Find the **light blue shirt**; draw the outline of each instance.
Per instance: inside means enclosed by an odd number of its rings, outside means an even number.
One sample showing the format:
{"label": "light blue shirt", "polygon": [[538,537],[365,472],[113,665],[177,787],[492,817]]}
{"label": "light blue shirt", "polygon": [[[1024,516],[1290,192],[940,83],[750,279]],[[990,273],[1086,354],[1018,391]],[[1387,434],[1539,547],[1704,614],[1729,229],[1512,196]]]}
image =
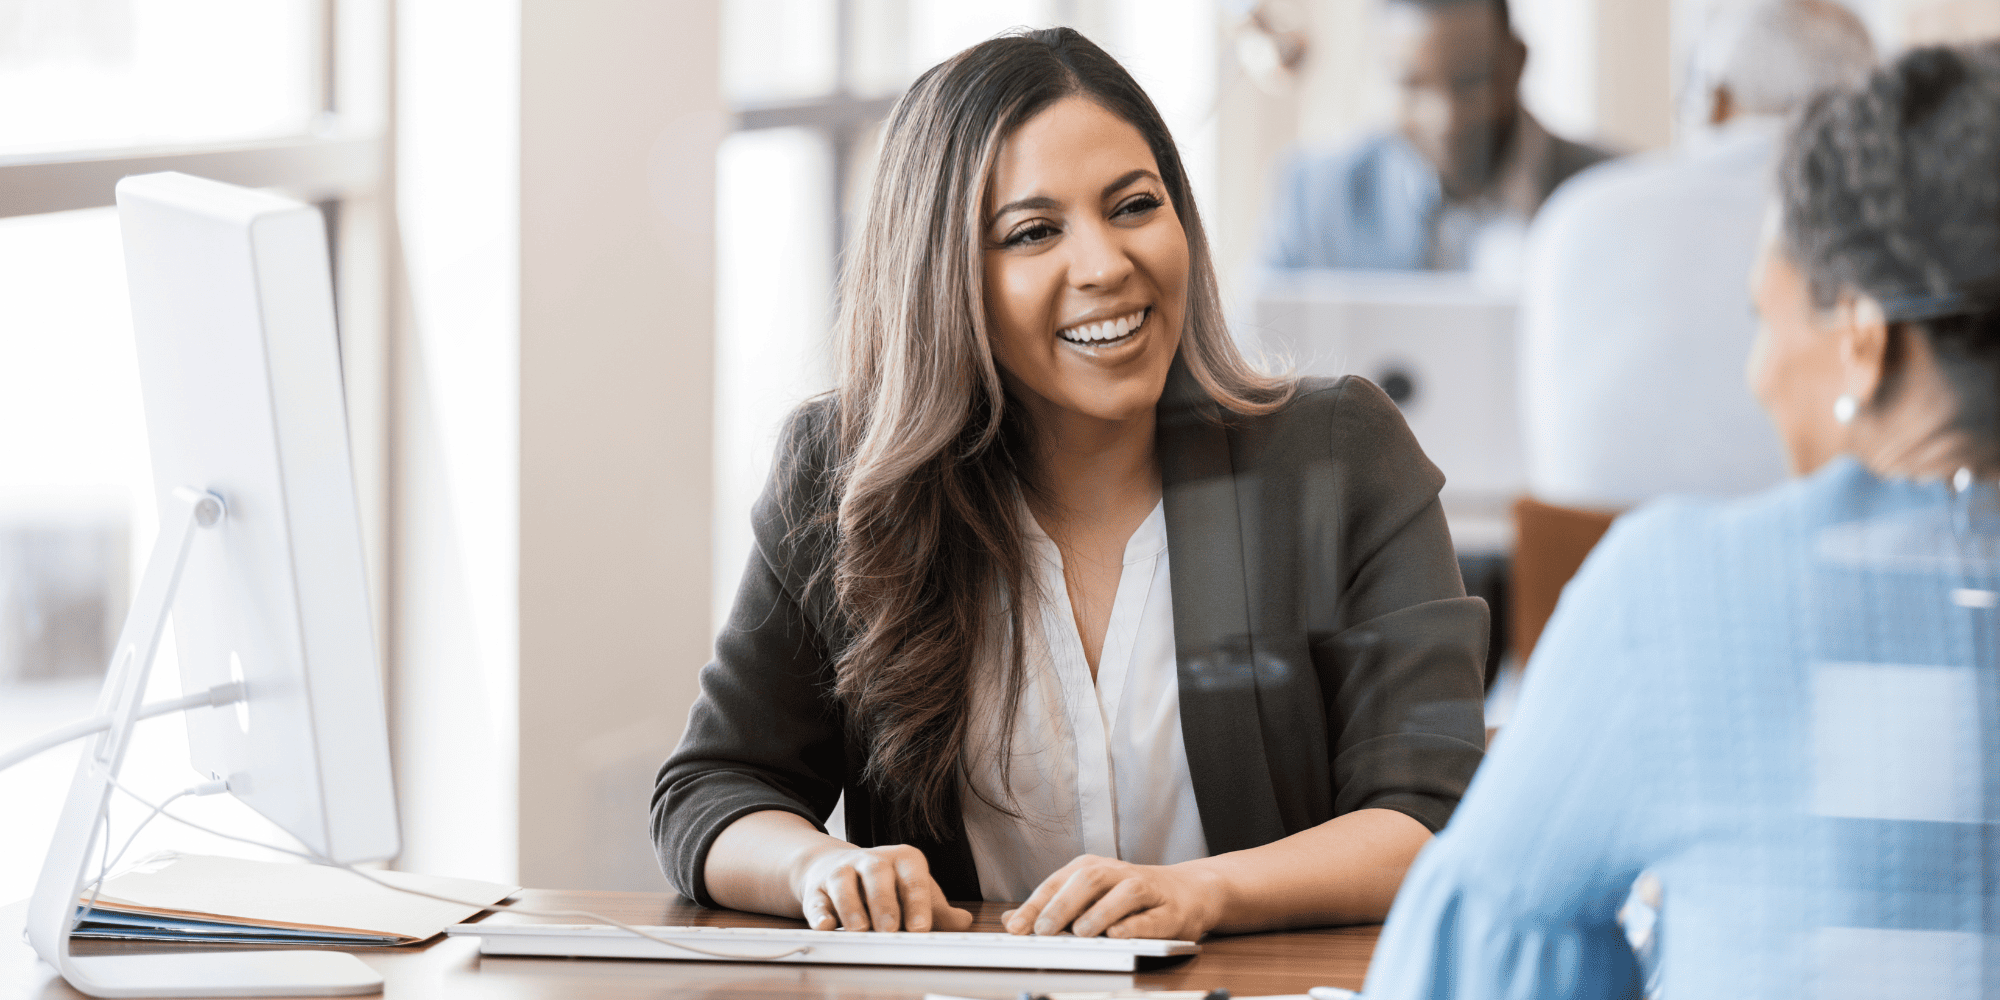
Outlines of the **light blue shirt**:
{"label": "light blue shirt", "polygon": [[1392,910],[1370,969],[1366,997],[1609,997],[1634,995],[1642,972],[1616,916],[1642,872],[1663,886],[1648,982],[1670,997],[1984,997],[2000,987],[2000,835],[2000,538],[2000,497],[1990,482],[1961,495],[1945,484],[1880,480],[1846,457],[1810,477],[1734,503],[1663,501],[1620,519],[1569,586],[1527,669],[1522,700],[1449,825],[1416,861]]}
{"label": "light blue shirt", "polygon": [[1432,222],[1442,200],[1441,186],[1432,167],[1398,135],[1386,133],[1366,137],[1353,147],[1333,153],[1301,153],[1286,164],[1276,190],[1266,238],[1266,264],[1282,269],[1325,268],[1420,270],[1429,268]]}
{"label": "light blue shirt", "polygon": [[1275,184],[1265,238],[1264,264],[1277,269],[1464,270],[1483,229],[1495,223],[1524,226],[1556,187],[1578,172],[1607,158],[1604,151],[1552,136],[1525,109],[1519,113],[1505,159],[1486,193],[1467,202],[1448,201],[1435,169],[1401,136],[1390,131],[1367,136],[1347,148],[1331,151],[1301,151],[1289,158]]}

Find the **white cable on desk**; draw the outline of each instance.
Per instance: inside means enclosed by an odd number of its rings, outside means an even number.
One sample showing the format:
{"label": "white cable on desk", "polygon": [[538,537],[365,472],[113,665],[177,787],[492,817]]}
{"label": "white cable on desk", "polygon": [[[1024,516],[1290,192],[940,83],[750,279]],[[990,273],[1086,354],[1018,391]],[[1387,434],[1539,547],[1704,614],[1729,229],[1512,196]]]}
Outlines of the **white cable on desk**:
{"label": "white cable on desk", "polygon": [[309,852],[298,851],[215,830],[165,811],[166,802],[155,806],[126,787],[113,776],[108,777],[112,785],[131,798],[154,809],[154,815],[163,815],[195,830],[226,839],[283,853],[314,863],[343,870],[390,890],[477,909],[481,912],[510,912],[533,916],[583,918],[613,926],[642,938],[680,950],[719,959],[737,961],[773,961],[810,952],[812,946],[804,945],[773,954],[748,954],[710,950],[670,940],[633,925],[589,911],[573,910],[545,910],[470,902],[385,882],[363,869]]}
{"label": "white cable on desk", "polygon": [[[85,885],[91,890],[89,899],[72,921],[72,931],[90,911],[96,907],[104,880],[123,858],[145,828],[171,804],[182,797],[219,794],[228,790],[227,780],[211,780],[181,790],[155,806],[150,806],[151,811],[130,833],[115,855],[109,853],[110,828],[108,814],[104,820],[104,827],[106,851],[96,877]],[[113,779],[112,783],[117,789],[144,805],[148,804]]]}
{"label": "white cable on desk", "polygon": [[[0,754],[0,772],[26,760],[63,744],[107,730],[111,724],[111,717],[107,715],[85,719],[59,728]],[[146,705],[141,708],[137,717],[143,719],[196,707],[220,707],[241,700],[243,688],[239,682],[229,682],[201,692]]]}
{"label": "white cable on desk", "polygon": [[143,830],[172,803],[180,798],[193,793],[194,789],[184,789],[153,807],[145,819],[138,823],[115,855],[110,854],[109,846],[111,835],[108,814],[103,819],[104,843],[105,847],[97,876],[86,884],[90,894],[88,899],[72,918],[70,925],[72,932],[97,904],[100,896],[103,882],[110,871],[120,861]]}

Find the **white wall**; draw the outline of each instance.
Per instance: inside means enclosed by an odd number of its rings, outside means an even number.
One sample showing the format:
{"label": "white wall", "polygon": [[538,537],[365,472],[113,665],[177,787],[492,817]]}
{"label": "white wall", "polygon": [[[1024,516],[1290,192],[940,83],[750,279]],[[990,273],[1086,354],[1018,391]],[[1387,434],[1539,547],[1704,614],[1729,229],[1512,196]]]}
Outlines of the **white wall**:
{"label": "white wall", "polygon": [[397,196],[405,280],[397,354],[396,479],[391,634],[391,716],[406,849],[397,864],[409,870],[508,880],[518,872],[518,845],[514,820],[517,797],[519,321],[519,8],[513,0],[399,0],[397,31]]}
{"label": "white wall", "polygon": [[2000,0],[1905,0],[1901,26],[1902,41],[1911,45],[1989,41],[2000,37]]}
{"label": "white wall", "polygon": [[655,889],[662,885],[645,834],[650,775],[677,741],[709,643],[708,546],[711,476],[714,159],[722,128],[715,2],[625,0],[581,5],[554,0],[402,0],[399,15],[399,199],[407,290],[399,363],[397,578],[392,698],[406,841],[401,867],[570,888]]}
{"label": "white wall", "polygon": [[719,13],[715,2],[522,0],[521,197],[520,864],[524,884],[607,889],[662,888],[645,829],[652,776],[679,736],[711,643],[708,587],[712,451],[715,162],[724,122],[719,90]]}
{"label": "white wall", "polygon": [[765,487],[784,420],[804,399],[831,387],[831,325],[833,296],[831,147],[824,134],[800,127],[739,131],[725,140],[719,156],[717,184],[715,396],[715,500],[713,514],[711,634],[724,623],[754,544],[750,511]]}
{"label": "white wall", "polygon": [[1657,0],[1516,0],[1510,5],[1517,32],[1529,46],[1529,57],[1522,83],[1522,96],[1527,106],[1551,131],[1570,137],[1592,137],[1602,132],[1600,116],[1605,106],[1598,82],[1598,38],[1611,5],[1642,9],[1652,6]]}

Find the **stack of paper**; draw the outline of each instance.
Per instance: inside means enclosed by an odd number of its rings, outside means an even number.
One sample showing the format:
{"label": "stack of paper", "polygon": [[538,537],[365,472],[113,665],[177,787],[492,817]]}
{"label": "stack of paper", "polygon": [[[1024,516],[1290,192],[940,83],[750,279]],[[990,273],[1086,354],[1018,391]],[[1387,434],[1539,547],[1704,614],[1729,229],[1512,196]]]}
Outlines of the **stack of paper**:
{"label": "stack of paper", "polygon": [[75,930],[74,937],[238,944],[389,946],[423,941],[517,891],[518,886],[390,871],[372,871],[368,874],[390,885],[423,891],[462,902],[450,903],[398,891],[342,869],[306,864],[266,863],[229,858],[168,853],[155,856],[107,882]]}

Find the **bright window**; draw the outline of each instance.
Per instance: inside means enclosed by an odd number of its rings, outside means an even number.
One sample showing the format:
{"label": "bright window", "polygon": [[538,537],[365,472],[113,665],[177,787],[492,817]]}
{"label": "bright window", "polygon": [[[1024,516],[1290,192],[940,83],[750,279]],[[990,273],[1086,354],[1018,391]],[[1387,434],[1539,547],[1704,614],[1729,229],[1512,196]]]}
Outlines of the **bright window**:
{"label": "bright window", "polygon": [[15,430],[0,437],[0,683],[99,678],[122,620],[136,549],[153,534],[150,471],[115,210],[107,208],[0,220],[0,359],[0,425]]}
{"label": "bright window", "polygon": [[729,0],[723,6],[723,90],[731,99],[741,101],[774,101],[817,97],[835,90],[838,82],[837,3],[832,0]]}
{"label": "bright window", "polygon": [[0,5],[0,92],[13,96],[0,103],[0,154],[248,139],[305,132],[318,109],[318,4],[312,0],[18,0]]}
{"label": "bright window", "polygon": [[[315,192],[362,231],[379,137],[357,122],[381,118],[380,107],[337,118],[337,68],[364,84],[387,58],[381,36],[336,52],[335,25],[384,22],[382,0],[0,0],[0,170],[0,437],[0,748],[92,714],[109,656],[158,529],[113,186],[122,174],[173,168],[255,186]],[[25,897],[34,883],[74,766],[74,744],[0,773],[0,901]],[[188,766],[184,726],[167,718],[139,727],[122,775],[132,787],[162,798],[201,778]],[[174,811],[203,824],[282,844],[284,835],[229,796],[177,803]],[[161,820],[134,844],[134,857],[159,848],[255,854]],[[149,684],[148,698],[172,697],[179,685],[170,628]],[[341,297],[343,338],[371,327],[369,302],[359,292]],[[336,237],[336,274],[364,274],[371,265],[362,243]],[[132,802],[117,796],[112,805],[113,829],[121,841],[137,820]],[[349,414],[374,414],[381,400],[355,397],[350,381]]]}

